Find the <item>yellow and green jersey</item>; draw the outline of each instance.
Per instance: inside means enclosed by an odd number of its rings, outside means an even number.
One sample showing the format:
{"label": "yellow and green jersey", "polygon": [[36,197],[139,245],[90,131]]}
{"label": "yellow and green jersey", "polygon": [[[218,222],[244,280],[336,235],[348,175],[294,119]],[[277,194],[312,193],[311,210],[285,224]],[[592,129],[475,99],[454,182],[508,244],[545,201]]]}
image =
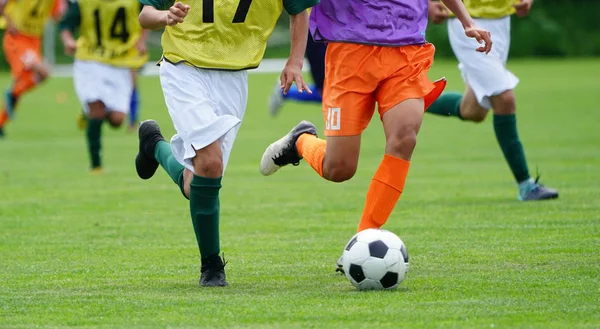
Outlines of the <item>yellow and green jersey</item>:
{"label": "yellow and green jersey", "polygon": [[[183,62],[196,67],[212,69],[233,70],[251,69],[257,67],[262,60],[266,47],[267,40],[272,33],[276,23],[284,8],[289,14],[294,15],[300,13],[318,3],[318,0],[181,0],[191,7],[183,23],[166,27],[162,37],[163,57],[168,61],[174,63]],[[167,0],[139,0],[142,4],[152,6],[160,10],[166,10],[173,5],[173,1]]]}
{"label": "yellow and green jersey", "polygon": [[43,33],[46,22],[52,17],[57,17],[64,10],[65,2],[67,0],[8,0],[4,9],[4,14],[11,22],[19,33],[25,35],[33,37],[41,37]]}
{"label": "yellow and green jersey", "polygon": [[513,6],[519,0],[463,0],[465,6],[470,15],[475,18],[487,18],[489,19],[500,18],[511,15],[516,12]]}
{"label": "yellow and green jersey", "polygon": [[143,30],[139,24],[138,17],[141,7],[137,0],[79,0],[70,3],[68,12],[60,23],[60,29],[79,30],[79,36],[77,40],[77,48],[75,54],[75,59],[94,61],[116,66],[132,68],[138,68],[144,65],[148,59],[147,54],[140,54],[136,48],[137,43],[142,35]]}

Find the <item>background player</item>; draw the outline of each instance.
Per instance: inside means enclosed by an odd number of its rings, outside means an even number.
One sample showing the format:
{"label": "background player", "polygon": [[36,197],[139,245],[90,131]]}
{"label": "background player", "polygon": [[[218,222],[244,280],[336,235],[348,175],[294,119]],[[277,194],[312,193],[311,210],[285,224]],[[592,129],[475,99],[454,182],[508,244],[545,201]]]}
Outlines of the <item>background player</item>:
{"label": "background player", "polygon": [[[452,116],[472,122],[481,122],[486,118],[489,108],[493,109],[493,121],[495,134],[500,147],[518,185],[518,199],[523,201],[553,199],[558,197],[558,192],[538,183],[538,177],[534,181],[530,175],[523,147],[517,132],[515,95],[513,90],[520,81],[506,67],[510,43],[510,16],[516,12],[519,17],[527,16],[532,4],[532,0],[520,0],[517,4],[512,0],[495,0],[489,1],[465,0],[464,4],[479,26],[486,28],[492,33],[494,40],[494,48],[487,56],[470,50],[476,43],[463,35],[461,24],[457,18],[450,18],[447,23],[450,43],[454,53],[460,62],[459,67],[467,87],[464,94],[453,92],[444,93],[429,109],[429,113],[446,116]],[[430,0],[429,14],[434,23],[440,23],[448,19],[448,12],[442,3]]]}
{"label": "background player", "polygon": [[322,94],[325,76],[325,63],[326,43],[320,42],[315,42],[313,37],[309,33],[305,55],[310,65],[310,72],[313,80],[313,84],[309,86],[314,93],[309,93],[299,92],[295,86],[292,86],[288,92],[284,94],[281,88],[280,81],[277,81],[269,100],[269,111],[272,116],[276,116],[279,112],[285,100],[293,100],[303,102],[313,102],[322,103]]}
{"label": "background player", "polygon": [[[342,0],[321,0],[320,4],[314,7],[311,14],[311,32],[317,41],[328,41],[326,57],[326,77],[324,89],[323,111],[326,140],[317,138],[315,125],[303,121],[282,138],[269,146],[263,155],[259,169],[263,175],[270,175],[286,164],[298,164],[303,157],[321,177],[334,182],[341,182],[352,178],[357,169],[362,133],[370,121],[377,103],[386,138],[385,155],[371,182],[366,198],[366,202],[358,231],[370,228],[380,228],[387,220],[402,193],[424,111],[441,93],[445,85],[445,79],[433,84],[426,75],[433,61],[434,47],[425,40],[428,0],[411,1],[400,4],[394,1],[382,1],[371,3]],[[473,47],[471,51],[489,52],[491,48],[490,33],[477,27],[460,0],[444,0],[449,8],[456,13],[464,27],[462,32],[481,43],[485,40],[485,46]],[[337,15],[350,12],[354,15]],[[390,21],[389,16],[398,18]]]}
{"label": "background player", "polygon": [[8,120],[12,118],[18,102],[21,96],[32,89],[48,77],[50,70],[49,65],[45,63],[41,55],[42,37],[46,22],[51,18],[58,21],[66,8],[64,0],[41,0],[31,1],[5,0],[1,2],[2,13],[6,21],[6,28],[3,40],[3,48],[6,59],[10,66],[13,81],[10,87],[6,90],[3,108],[0,113],[0,137],[4,136],[4,127]]}
{"label": "background player", "polygon": [[[93,0],[84,0],[71,3],[68,11],[60,25],[61,36],[66,52],[75,54],[73,72],[75,89],[82,106],[88,118],[86,135],[91,162],[91,172],[100,172],[102,168],[101,159],[101,129],[105,118],[112,127],[119,127],[126,118],[129,108],[134,85],[131,70],[142,66],[147,60],[147,55],[137,52],[137,45],[146,41],[137,17],[140,11],[140,4],[135,0],[117,0],[113,1]],[[76,42],[72,33],[79,28],[79,37]]]}
{"label": "background player", "polygon": [[145,5],[140,16],[140,22],[145,28],[157,29],[167,26],[162,37],[163,57],[160,68],[160,78],[167,107],[177,133],[169,143],[165,142],[155,121],[143,121],[139,128],[140,148],[135,162],[138,175],[144,180],[152,177],[160,164],[189,200],[190,212],[201,257],[200,286],[227,286],[223,260],[220,256],[219,218],[220,212],[219,192],[224,171],[246,107],[248,87],[247,70],[258,66],[264,54],[267,39],[271,34],[284,7],[291,16],[291,49],[290,56],[282,73],[282,80],[286,93],[294,80],[299,89],[310,92],[302,77],[302,66],[308,28],[308,15],[305,9],[315,4],[316,0],[271,0],[223,2],[215,6],[212,1],[191,0],[184,4],[180,2],[173,4],[167,0],[141,0]]}

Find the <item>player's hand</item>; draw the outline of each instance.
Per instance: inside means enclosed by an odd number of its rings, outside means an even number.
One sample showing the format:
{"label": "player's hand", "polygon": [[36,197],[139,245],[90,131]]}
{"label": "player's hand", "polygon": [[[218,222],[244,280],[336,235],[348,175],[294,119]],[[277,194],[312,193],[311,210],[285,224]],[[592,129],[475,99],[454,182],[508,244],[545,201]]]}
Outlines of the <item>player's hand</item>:
{"label": "player's hand", "polygon": [[515,8],[517,16],[520,17],[524,17],[528,15],[532,6],[533,2],[533,0],[520,0],[519,2],[512,6]]}
{"label": "player's hand", "polygon": [[465,33],[468,37],[476,39],[479,44],[485,44],[475,50],[478,52],[483,52],[487,54],[491,51],[492,47],[491,33],[483,28],[475,27],[465,28]]}
{"label": "player's hand", "polygon": [[284,68],[282,72],[280,77],[281,87],[284,95],[287,94],[293,82],[295,82],[299,93],[303,93],[305,91],[312,95],[312,92],[306,83],[304,82],[302,74],[302,64],[293,64],[288,62]]}
{"label": "player's hand", "polygon": [[172,6],[171,6],[167,12],[166,20],[166,24],[169,26],[173,26],[179,23],[183,23],[186,16],[191,6],[187,5],[186,5],[181,2],[177,2]]}
{"label": "player's hand", "polygon": [[76,40],[72,39],[68,40],[64,40],[63,44],[64,46],[64,51],[66,55],[71,56],[75,53],[76,48],[77,44]]}
{"label": "player's hand", "polygon": [[448,10],[444,4],[439,1],[430,1],[429,6],[428,12],[429,18],[434,22],[432,23],[438,24],[442,23],[449,17],[449,13]]}
{"label": "player's hand", "polygon": [[136,50],[142,55],[147,53],[147,46],[145,40],[140,39],[140,40],[137,41],[136,46]]}

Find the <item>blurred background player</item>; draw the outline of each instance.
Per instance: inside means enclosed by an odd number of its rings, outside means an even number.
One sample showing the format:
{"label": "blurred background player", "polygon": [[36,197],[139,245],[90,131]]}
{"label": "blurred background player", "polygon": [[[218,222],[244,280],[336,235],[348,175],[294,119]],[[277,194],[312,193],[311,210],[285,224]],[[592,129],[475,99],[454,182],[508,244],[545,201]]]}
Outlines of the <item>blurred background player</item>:
{"label": "blurred background player", "polygon": [[517,2],[513,0],[464,0],[465,6],[477,24],[491,32],[494,44],[493,50],[487,55],[471,52],[472,47],[477,44],[463,34],[461,24],[457,18],[449,18],[449,12],[442,3],[430,0],[429,14],[433,23],[441,23],[448,19],[447,25],[450,43],[454,53],[459,61],[459,68],[467,87],[465,93],[446,92],[428,108],[428,113],[446,116],[454,116],[466,121],[481,122],[486,118],[489,109],[493,108],[493,122],[495,134],[500,147],[518,185],[518,199],[524,201],[551,199],[558,198],[558,191],[545,187],[538,182],[539,177],[534,180],[530,175],[523,147],[517,131],[515,95],[513,91],[519,81],[506,67],[510,43],[510,16],[515,13],[520,17],[528,16],[533,0],[521,0]]}
{"label": "blurred background player", "polygon": [[201,258],[200,285],[214,287],[227,286],[224,263],[220,256],[220,205],[219,194],[222,178],[238,131],[246,109],[248,92],[248,74],[246,70],[258,67],[263,57],[267,43],[284,8],[291,16],[291,49],[289,57],[281,76],[286,93],[294,80],[300,90],[311,91],[302,79],[303,54],[305,50],[308,27],[308,15],[305,10],[315,4],[318,0],[275,0],[218,2],[197,0],[173,3],[168,0],[141,0],[145,5],[140,16],[142,26],[153,29],[165,28],[161,41],[163,56],[160,66],[160,81],[168,111],[177,133],[169,143],[165,141],[156,122],[151,120],[142,122],[139,128],[140,146],[135,161],[137,175],[143,179],[151,179],[160,164],[189,200],[189,209]]}
{"label": "blurred background player", "polygon": [[322,103],[322,94],[325,76],[325,63],[326,43],[320,42],[315,42],[313,37],[309,33],[305,55],[309,63],[313,84],[309,86],[314,93],[299,92],[294,84],[287,93],[282,92],[280,81],[276,82],[269,100],[269,111],[272,116],[276,116],[281,109],[285,100],[291,100],[305,102]]}
{"label": "blurred background player", "polygon": [[6,27],[3,40],[3,46],[5,57],[11,68],[12,84],[5,92],[4,103],[0,115],[0,137],[4,136],[4,127],[8,120],[13,117],[18,101],[23,94],[32,89],[47,78],[51,69],[43,59],[41,54],[44,29],[46,23],[50,18],[59,21],[66,7],[65,0],[3,0],[0,4]]}
{"label": "blurred background player", "polygon": [[[140,53],[137,49],[146,49],[138,45],[145,42],[145,36],[137,18],[140,11],[140,4],[135,0],[117,0],[113,1],[93,0],[72,1],[67,12],[60,24],[60,33],[66,53],[76,55],[73,67],[73,79],[76,92],[87,117],[86,137],[91,161],[90,170],[94,172],[100,172],[102,168],[101,157],[101,130],[103,122],[107,120],[111,126],[118,127],[125,121],[130,110],[131,98],[134,87],[132,69],[141,67],[147,60],[147,54]],[[76,41],[72,34],[79,28],[79,36]]]}
{"label": "blurred background player", "polygon": [[[287,164],[297,165],[302,158],[324,179],[334,182],[341,182],[351,179],[357,170],[362,132],[366,129],[374,113],[376,103],[385,134],[385,155],[372,180],[367,192],[364,210],[357,231],[379,227],[386,223],[403,190],[424,112],[441,93],[445,85],[445,79],[432,84],[426,74],[433,62],[435,47],[425,40],[428,0],[401,2],[394,1],[358,2],[343,0],[322,0],[312,11],[310,18],[311,33],[317,41],[328,42],[325,62],[326,76],[322,109],[325,125],[326,140],[317,138],[316,129],[312,123],[303,121],[282,138],[268,146],[263,155],[259,169],[263,175],[271,175]],[[475,44],[469,51],[489,52],[492,46],[489,32],[476,26],[460,0],[443,0],[460,19],[462,33],[486,45]],[[352,15],[338,15],[338,13],[352,13]]]}

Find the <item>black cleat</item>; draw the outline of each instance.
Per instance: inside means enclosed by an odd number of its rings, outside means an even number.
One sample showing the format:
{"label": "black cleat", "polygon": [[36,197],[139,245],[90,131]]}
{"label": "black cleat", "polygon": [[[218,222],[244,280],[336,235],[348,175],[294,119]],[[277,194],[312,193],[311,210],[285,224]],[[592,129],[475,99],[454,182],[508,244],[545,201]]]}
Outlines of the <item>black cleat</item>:
{"label": "black cleat", "polygon": [[535,181],[533,188],[526,193],[519,195],[519,200],[524,201],[530,201],[549,200],[558,198],[559,194],[557,190],[546,187],[538,182],[539,180],[539,175]]}
{"label": "black cleat", "polygon": [[214,255],[202,260],[201,273],[200,280],[199,282],[201,286],[208,287],[223,287],[229,285],[226,281],[226,275],[224,270],[225,264],[219,255]]}
{"label": "black cleat", "polygon": [[159,164],[154,156],[154,149],[157,143],[165,140],[162,135],[158,124],[153,120],[146,120],[141,123],[138,130],[139,142],[139,151],[135,159],[136,170],[139,177],[143,179],[148,179],[152,177],[158,168]]}
{"label": "black cleat", "polygon": [[345,274],[345,272],[343,266],[343,254],[338,260],[336,264],[336,268],[335,272],[341,272],[341,274]]}
{"label": "black cleat", "polygon": [[280,139],[270,145],[265,151],[261,160],[260,169],[261,174],[265,176],[271,175],[284,166],[290,164],[297,166],[302,158],[299,156],[296,146],[296,142],[302,134],[309,134],[317,136],[316,127],[311,123],[307,121],[302,121],[293,128],[290,132]]}

